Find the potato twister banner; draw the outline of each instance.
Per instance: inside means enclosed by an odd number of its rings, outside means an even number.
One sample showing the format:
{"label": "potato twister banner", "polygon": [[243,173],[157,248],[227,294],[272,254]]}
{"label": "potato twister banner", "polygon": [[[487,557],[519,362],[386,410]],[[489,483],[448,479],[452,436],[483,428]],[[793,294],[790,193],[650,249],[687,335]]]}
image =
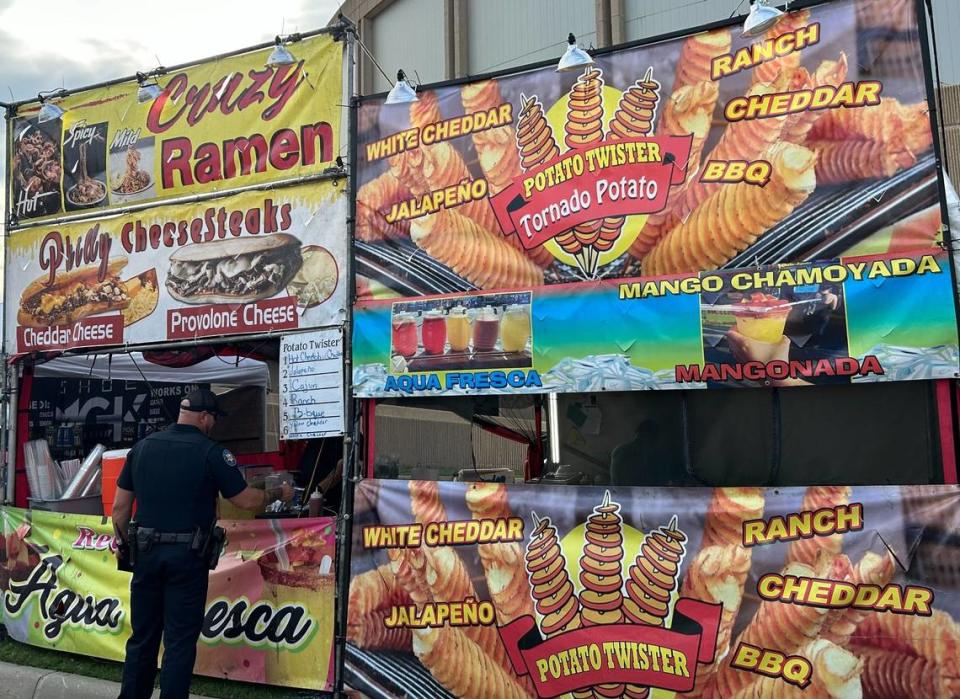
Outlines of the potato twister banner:
{"label": "potato twister banner", "polygon": [[954,534],[960,522],[960,489],[954,486],[667,489],[533,486],[478,483],[366,480],[358,485],[348,617],[346,681],[372,697],[596,697],[719,697],[949,698],[960,693],[960,552]]}
{"label": "potato twister banner", "polygon": [[271,191],[249,191],[189,205],[152,207],[143,211],[59,225],[46,223],[12,232],[6,241],[6,351],[12,355],[41,351],[183,340],[318,327],[342,322],[349,282],[346,277],[348,203],[343,182],[325,181],[285,187]]}
{"label": "potato twister banner", "polygon": [[157,98],[139,102],[136,79],[107,87],[78,91],[55,103],[66,112],[58,119],[38,124],[39,102],[20,106],[8,125],[11,142],[6,164],[11,183],[7,201],[14,220],[89,213],[131,204],[234,189],[243,186],[320,173],[341,154],[341,124],[343,80],[343,43],[324,33],[288,45],[296,61],[290,65],[266,67],[272,47],[199,63],[149,79],[162,89]]}
{"label": "potato twister banner", "polygon": [[[194,672],[201,675],[271,685],[330,691],[333,683],[333,642],[335,521],[329,517],[294,520],[221,521],[229,540],[216,570],[210,573],[207,607]],[[122,662],[130,630],[129,573],[118,572],[112,523],[108,518],[6,508],[1,509],[4,545],[0,550],[0,586],[3,624],[12,639],[31,645]]]}
{"label": "potato twister banner", "polygon": [[359,110],[356,245],[359,299],[515,289],[599,279],[662,275],[935,247],[941,236],[938,183],[917,19],[909,0],[836,0],[793,12],[758,40],[741,38],[737,25],[601,55],[581,72],[557,73],[552,65],[499,78],[422,91],[416,103],[387,105],[382,97],[364,99]]}
{"label": "potato twister banner", "polygon": [[571,284],[494,293],[477,293],[362,302],[355,307],[353,341],[353,391],[358,397],[379,397],[643,390],[657,388],[778,387],[886,381],[950,379],[960,375],[960,357],[949,257],[944,250],[919,250],[875,256],[847,257],[838,260]]}

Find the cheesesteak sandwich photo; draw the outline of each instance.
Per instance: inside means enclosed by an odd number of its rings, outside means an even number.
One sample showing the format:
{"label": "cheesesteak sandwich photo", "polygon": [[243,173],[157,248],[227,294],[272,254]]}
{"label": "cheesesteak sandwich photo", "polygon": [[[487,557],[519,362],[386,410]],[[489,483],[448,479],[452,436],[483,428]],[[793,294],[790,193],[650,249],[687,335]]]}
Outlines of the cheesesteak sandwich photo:
{"label": "cheesesteak sandwich photo", "polygon": [[187,245],[170,255],[170,267],[166,282],[167,289],[173,298],[188,304],[235,303],[250,303],[271,297],[283,290],[300,269],[303,263],[300,242],[296,237],[280,233],[259,237],[247,237]]}
{"label": "cheesesteak sandwich photo", "polygon": [[118,257],[109,263],[103,281],[99,279],[99,265],[91,265],[57,275],[53,283],[49,284],[49,277],[47,273],[33,282],[22,292],[17,320],[22,327],[43,327],[69,324],[88,316],[125,309],[131,303],[124,283],[118,276],[127,263],[127,257]]}

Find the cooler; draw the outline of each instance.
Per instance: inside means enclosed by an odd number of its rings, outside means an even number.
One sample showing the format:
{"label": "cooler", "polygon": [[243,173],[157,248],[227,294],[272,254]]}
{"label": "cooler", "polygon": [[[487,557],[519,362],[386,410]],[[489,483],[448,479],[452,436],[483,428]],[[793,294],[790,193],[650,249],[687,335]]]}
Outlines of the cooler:
{"label": "cooler", "polygon": [[129,449],[106,451],[102,458],[102,476],[101,497],[103,505],[103,514],[109,517],[112,513],[112,508],[115,498],[118,479],[124,465]]}

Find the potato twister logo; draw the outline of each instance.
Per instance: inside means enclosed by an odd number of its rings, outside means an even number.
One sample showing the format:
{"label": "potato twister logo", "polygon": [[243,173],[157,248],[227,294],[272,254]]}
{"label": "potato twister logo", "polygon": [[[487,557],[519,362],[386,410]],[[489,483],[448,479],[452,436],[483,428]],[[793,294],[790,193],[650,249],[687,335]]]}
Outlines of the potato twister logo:
{"label": "potato twister logo", "polygon": [[[623,92],[611,118],[607,117],[604,102],[607,97],[601,69],[591,66],[578,79],[567,96],[567,108],[564,126],[564,145],[571,150],[652,136],[661,89],[660,83],[653,79],[652,67],[645,76]],[[579,224],[554,236],[554,240],[562,251],[572,256],[583,273],[594,277],[600,264],[600,255],[613,249],[621,235],[625,216],[606,216]],[[562,155],[554,131],[539,99],[524,97],[517,129],[517,145],[525,172],[541,167]]]}
{"label": "potato twister logo", "polygon": [[[686,535],[679,529],[677,518],[645,535],[634,558],[625,572],[624,526],[619,503],[612,501],[609,490],[585,523],[578,577],[581,591],[577,594],[556,527],[549,518],[533,514],[534,528],[526,547],[525,564],[538,621],[527,615],[501,628],[501,634],[517,674],[530,676],[541,698],[571,693],[575,699],[625,696],[637,699],[648,697],[651,686],[682,692],[693,688],[696,662],[707,663],[713,660],[721,607],[690,599],[674,598],[681,563],[686,552]],[[665,628],[669,618],[673,628]]]}

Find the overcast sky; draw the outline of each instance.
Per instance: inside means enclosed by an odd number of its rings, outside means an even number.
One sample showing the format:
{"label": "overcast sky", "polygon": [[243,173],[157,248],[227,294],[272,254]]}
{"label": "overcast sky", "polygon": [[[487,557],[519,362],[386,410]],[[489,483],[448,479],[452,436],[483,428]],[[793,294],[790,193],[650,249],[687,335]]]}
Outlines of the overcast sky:
{"label": "overcast sky", "polygon": [[[152,69],[158,64],[172,66],[271,40],[275,35],[324,27],[340,5],[337,0],[168,0],[158,3],[87,0],[81,3],[61,0],[0,0],[0,101],[22,100],[58,87],[73,88]],[[4,122],[0,118],[0,143],[5,144]],[[4,162],[0,161],[0,182],[3,182]],[[0,208],[6,193],[0,188]]]}

